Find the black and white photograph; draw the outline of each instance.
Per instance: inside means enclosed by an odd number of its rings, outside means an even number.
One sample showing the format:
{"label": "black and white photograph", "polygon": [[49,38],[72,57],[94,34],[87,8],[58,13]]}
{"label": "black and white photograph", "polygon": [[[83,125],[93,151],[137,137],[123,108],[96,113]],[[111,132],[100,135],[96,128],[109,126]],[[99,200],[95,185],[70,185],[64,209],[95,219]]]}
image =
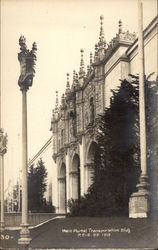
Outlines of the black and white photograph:
{"label": "black and white photograph", "polygon": [[158,0],[0,0],[1,19],[0,88],[0,250],[93,249],[117,249],[154,250],[158,249],[158,181],[158,21]]}

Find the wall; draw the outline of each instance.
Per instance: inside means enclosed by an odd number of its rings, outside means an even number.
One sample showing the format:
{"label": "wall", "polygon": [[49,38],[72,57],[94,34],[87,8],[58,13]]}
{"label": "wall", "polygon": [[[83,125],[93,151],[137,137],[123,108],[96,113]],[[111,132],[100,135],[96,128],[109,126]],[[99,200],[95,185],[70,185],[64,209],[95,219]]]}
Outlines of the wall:
{"label": "wall", "polygon": [[[144,44],[145,65],[145,72],[146,76],[147,76],[153,72],[155,72],[156,73],[152,76],[151,80],[155,80],[158,74],[158,30],[157,26],[154,26],[154,22],[149,29],[150,33],[145,37]],[[137,43],[133,45],[133,49],[132,46],[128,52],[127,52],[130,62],[130,72],[133,74],[137,74],[138,72],[139,67],[138,66],[138,49],[137,44],[139,43]],[[146,31],[145,34],[146,36]]]}
{"label": "wall", "polygon": [[[56,214],[52,213],[34,213],[30,214],[29,212],[28,218],[28,222],[29,226],[34,226],[46,221],[57,216]],[[5,213],[5,226],[8,227],[19,227],[21,223],[21,213]],[[58,214],[58,216],[62,215],[63,214]]]}

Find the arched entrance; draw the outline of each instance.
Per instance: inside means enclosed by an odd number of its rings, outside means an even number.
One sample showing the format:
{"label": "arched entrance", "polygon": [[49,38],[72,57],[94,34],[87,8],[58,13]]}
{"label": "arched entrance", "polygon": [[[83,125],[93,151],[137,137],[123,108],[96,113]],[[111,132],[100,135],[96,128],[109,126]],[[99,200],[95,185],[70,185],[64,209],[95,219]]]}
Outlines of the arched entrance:
{"label": "arched entrance", "polygon": [[93,168],[95,154],[97,146],[97,143],[93,141],[92,141],[87,151],[87,163],[85,165],[86,169],[85,170],[86,175],[85,175],[86,177],[86,181],[85,179],[86,185],[86,189],[88,189],[93,182],[94,169]]}
{"label": "arched entrance", "polygon": [[59,213],[65,213],[66,211],[66,166],[64,162],[61,165],[59,173],[58,182],[59,199]]}
{"label": "arched entrance", "polygon": [[75,154],[73,157],[72,162],[70,174],[70,195],[72,199],[79,199],[80,197],[80,189],[81,191],[80,184],[80,159],[78,154]]}

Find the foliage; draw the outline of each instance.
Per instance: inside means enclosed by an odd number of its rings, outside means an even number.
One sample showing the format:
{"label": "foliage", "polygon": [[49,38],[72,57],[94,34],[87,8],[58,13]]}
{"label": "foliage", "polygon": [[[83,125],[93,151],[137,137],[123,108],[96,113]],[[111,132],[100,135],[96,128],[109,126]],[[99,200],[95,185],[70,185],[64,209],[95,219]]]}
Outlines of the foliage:
{"label": "foliage", "polygon": [[[121,86],[113,92],[109,108],[106,108],[103,114],[99,116],[98,121],[97,139],[98,145],[94,159],[94,172],[93,183],[88,190],[88,193],[78,201],[73,199],[69,203],[70,212],[72,216],[81,215],[96,216],[116,214],[126,214],[128,210],[128,203],[131,193],[135,192],[140,174],[140,166],[139,123],[139,77],[131,75],[132,79],[131,83],[126,80],[121,81]],[[158,124],[157,113],[158,103],[157,99],[158,87],[156,82],[151,82],[147,79],[145,83],[146,103],[147,127],[148,164],[148,170],[151,181],[153,177],[153,167],[156,164],[158,148],[156,141],[156,135],[158,131]]]}
{"label": "foliage", "polygon": [[28,174],[28,206],[29,210],[39,212],[41,212],[45,210],[47,206],[46,207],[46,202],[44,198],[44,194],[46,190],[47,186],[47,172],[43,162],[41,158],[38,162],[36,167],[35,168],[32,164],[30,167]]}
{"label": "foliage", "polygon": [[146,111],[147,131],[147,162],[149,181],[150,185],[151,197],[151,205],[152,213],[156,211],[157,205],[157,190],[158,192],[157,185],[157,180],[158,172],[157,168],[158,156],[158,76],[156,81],[149,81],[149,78],[147,79],[146,84]]}

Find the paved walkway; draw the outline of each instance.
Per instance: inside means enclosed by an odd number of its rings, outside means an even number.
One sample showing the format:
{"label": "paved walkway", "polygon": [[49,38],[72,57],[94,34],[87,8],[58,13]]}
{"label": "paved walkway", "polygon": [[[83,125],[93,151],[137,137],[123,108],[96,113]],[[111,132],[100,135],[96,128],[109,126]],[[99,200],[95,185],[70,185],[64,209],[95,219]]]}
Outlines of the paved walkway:
{"label": "paved walkway", "polygon": [[[59,249],[64,248],[64,249],[68,248],[94,248],[92,249],[101,248],[138,248],[136,249],[144,248],[157,249],[158,245],[156,242],[156,219],[131,219],[124,217],[93,218],[81,217],[83,218],[73,218],[57,219],[49,222],[37,228],[31,230],[31,234],[32,240],[29,247],[26,249],[51,249],[55,248]],[[5,249],[19,249],[17,242],[18,237],[19,239],[19,230],[15,230],[13,231],[5,231],[1,236],[1,247]]]}

